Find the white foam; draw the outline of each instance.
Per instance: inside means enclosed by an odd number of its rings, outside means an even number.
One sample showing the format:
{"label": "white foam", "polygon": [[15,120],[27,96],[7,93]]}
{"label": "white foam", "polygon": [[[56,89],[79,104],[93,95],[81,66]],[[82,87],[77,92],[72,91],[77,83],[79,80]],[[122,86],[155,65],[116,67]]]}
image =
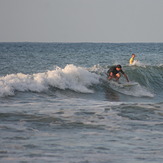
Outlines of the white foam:
{"label": "white foam", "polygon": [[130,82],[134,84],[135,83],[135,85],[128,87],[124,87],[122,83],[122,85],[115,82],[112,82],[111,80],[110,84],[111,88],[112,88],[117,91],[123,94],[124,94],[137,97],[154,97],[154,95],[144,87],[140,85],[141,84],[135,82]]}
{"label": "white foam", "polygon": [[163,67],[163,64],[159,64],[158,67]]}
{"label": "white foam", "polygon": [[153,94],[144,87],[140,85],[137,85],[135,86],[131,89],[129,91],[125,90],[124,93],[127,93],[125,94],[133,96],[138,97],[152,97],[150,98],[154,97],[154,94]]}
{"label": "white foam", "polygon": [[78,92],[87,93],[91,93],[94,91],[88,88],[94,84],[98,84],[99,82],[99,76],[86,70],[86,69],[81,67],[77,67],[71,64],[72,65],[68,65],[63,69],[57,66],[54,70],[41,73],[33,74],[31,75],[19,73],[17,74],[12,74],[2,77],[0,77],[0,97],[10,95],[14,95],[15,90],[16,91],[29,91],[40,92],[48,90],[50,86],[55,87],[61,89],[70,89]]}
{"label": "white foam", "polygon": [[145,67],[147,66],[143,63],[137,60],[134,60],[132,64],[129,65],[132,66],[136,66],[141,67]]}

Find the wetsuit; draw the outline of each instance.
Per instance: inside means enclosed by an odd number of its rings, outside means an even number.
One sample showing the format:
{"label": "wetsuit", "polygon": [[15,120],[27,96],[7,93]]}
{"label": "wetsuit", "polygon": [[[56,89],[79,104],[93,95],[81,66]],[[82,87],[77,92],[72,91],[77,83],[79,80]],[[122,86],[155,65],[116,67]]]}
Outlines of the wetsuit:
{"label": "wetsuit", "polygon": [[121,69],[120,71],[116,70],[116,66],[112,66],[107,72],[108,76],[109,76],[111,72],[112,72],[114,76],[118,73],[120,73],[124,74],[124,71]]}

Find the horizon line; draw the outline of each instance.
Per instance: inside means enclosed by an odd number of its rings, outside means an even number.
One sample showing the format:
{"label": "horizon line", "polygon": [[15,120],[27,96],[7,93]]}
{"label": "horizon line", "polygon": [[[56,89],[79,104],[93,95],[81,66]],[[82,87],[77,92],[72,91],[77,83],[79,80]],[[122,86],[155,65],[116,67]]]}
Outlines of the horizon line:
{"label": "horizon line", "polygon": [[140,41],[132,42],[107,42],[103,41],[103,42],[102,41],[98,42],[94,41],[74,41],[76,42],[72,41],[53,41],[55,42],[51,41],[0,41],[0,43],[110,43],[118,44],[129,43],[163,43],[163,42],[151,42],[153,41],[148,42],[142,41],[138,42]]}

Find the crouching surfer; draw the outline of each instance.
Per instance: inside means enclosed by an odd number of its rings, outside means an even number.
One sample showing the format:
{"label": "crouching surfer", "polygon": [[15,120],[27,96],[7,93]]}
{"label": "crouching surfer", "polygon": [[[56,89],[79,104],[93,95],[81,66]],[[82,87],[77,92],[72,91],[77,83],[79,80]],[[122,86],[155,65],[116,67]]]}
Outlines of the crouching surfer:
{"label": "crouching surfer", "polygon": [[123,74],[127,81],[128,83],[129,81],[129,80],[127,76],[122,69],[122,66],[120,65],[116,65],[118,66],[112,66],[107,72],[108,78],[109,80],[114,79],[117,81],[118,81],[121,76],[121,74]]}

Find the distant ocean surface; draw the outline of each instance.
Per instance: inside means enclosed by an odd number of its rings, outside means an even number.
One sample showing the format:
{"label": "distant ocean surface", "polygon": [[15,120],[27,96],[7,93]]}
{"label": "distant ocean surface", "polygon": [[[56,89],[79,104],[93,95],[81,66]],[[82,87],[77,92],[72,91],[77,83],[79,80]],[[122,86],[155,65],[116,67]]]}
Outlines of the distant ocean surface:
{"label": "distant ocean surface", "polygon": [[[26,163],[30,162],[37,163],[163,163],[163,43],[0,43],[0,163]],[[113,65],[121,64],[124,72],[128,75],[130,81],[138,84],[136,86],[123,88],[116,86],[112,86],[106,78],[106,71]],[[136,61],[133,65],[129,65],[129,60],[132,53],[136,54]],[[123,74],[119,82],[125,82]]]}

